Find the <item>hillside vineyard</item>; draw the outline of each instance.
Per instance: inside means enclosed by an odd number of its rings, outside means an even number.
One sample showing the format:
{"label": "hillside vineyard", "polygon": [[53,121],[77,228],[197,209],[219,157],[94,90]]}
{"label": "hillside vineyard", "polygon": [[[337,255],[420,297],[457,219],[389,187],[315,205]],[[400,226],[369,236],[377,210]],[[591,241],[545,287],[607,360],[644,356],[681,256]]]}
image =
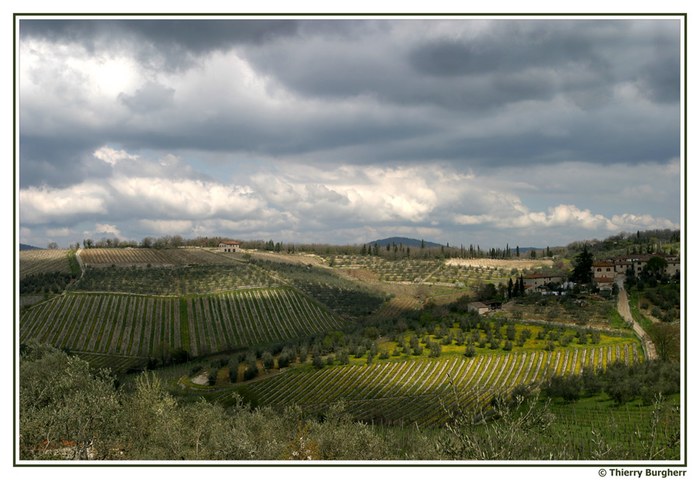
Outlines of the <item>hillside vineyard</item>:
{"label": "hillside vineyard", "polygon": [[339,320],[311,300],[288,288],[252,289],[208,296],[174,297],[114,294],[93,294],[71,293],[50,300],[32,309],[23,320],[20,341],[25,342],[31,339],[47,343],[79,353],[108,354],[133,358],[135,365],[151,357],[159,357],[167,351],[186,350],[193,356],[304,337],[340,327]]}
{"label": "hillside vineyard", "polygon": [[[620,276],[611,290],[569,281],[567,270],[580,263],[579,251],[553,259],[551,250],[526,258],[449,258],[442,248],[415,249],[410,258],[397,249],[362,248],[361,253],[321,246],[299,253],[245,248],[245,242],[228,252],[216,247],[178,248],[91,248],[76,250],[28,251],[20,256],[22,304],[18,328],[22,349],[43,343],[76,355],[131,385],[144,369],[156,374],[166,390],[185,403],[204,399],[214,405],[237,408],[241,401],[253,408],[268,408],[282,415],[290,408],[299,409],[307,419],[323,419],[327,412],[341,408],[355,423],[399,429],[451,430],[458,412],[489,412],[500,400],[562,394],[567,399],[558,409],[585,393],[602,397],[596,401],[597,416],[605,402],[619,404],[674,391],[667,382],[659,386],[628,385],[624,378],[613,382],[634,392],[601,391],[600,383],[609,368],[645,368],[649,363],[649,331],[627,322],[629,314],[642,323],[654,306],[670,320],[678,311],[672,278],[651,279],[643,270],[633,279]],[[674,359],[673,342],[665,342],[658,356]],[[641,431],[625,428],[625,434],[610,440],[623,443]],[[635,288],[641,281],[660,285],[646,288],[643,299]],[[594,452],[596,447],[577,438],[581,451]],[[630,298],[624,318],[618,298]],[[618,297],[617,290],[625,285],[627,297]],[[579,385],[563,391],[562,385]]]}

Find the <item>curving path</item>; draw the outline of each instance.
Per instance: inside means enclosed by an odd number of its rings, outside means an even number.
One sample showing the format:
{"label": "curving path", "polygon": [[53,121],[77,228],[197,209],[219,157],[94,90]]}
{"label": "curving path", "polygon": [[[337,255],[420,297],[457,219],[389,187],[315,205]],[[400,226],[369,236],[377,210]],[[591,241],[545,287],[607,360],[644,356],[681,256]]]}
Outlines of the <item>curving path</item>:
{"label": "curving path", "polygon": [[642,342],[646,359],[649,360],[654,360],[658,358],[655,347],[650,337],[634,319],[630,311],[628,297],[624,287],[624,278],[619,277],[615,280],[619,288],[617,308],[620,314],[626,322],[632,326],[633,330],[637,336]]}

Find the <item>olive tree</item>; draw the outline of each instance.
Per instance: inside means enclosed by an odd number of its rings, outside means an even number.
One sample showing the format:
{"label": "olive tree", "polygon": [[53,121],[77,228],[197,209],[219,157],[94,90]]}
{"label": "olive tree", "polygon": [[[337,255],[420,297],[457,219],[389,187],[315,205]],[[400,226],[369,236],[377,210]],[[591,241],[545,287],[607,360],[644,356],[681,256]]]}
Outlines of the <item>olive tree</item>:
{"label": "olive tree", "polygon": [[450,412],[451,418],[447,424],[445,433],[438,440],[438,452],[447,459],[492,460],[555,459],[566,458],[566,453],[561,450],[556,450],[548,440],[554,418],[547,404],[541,405],[536,395],[528,399],[521,395],[512,399],[496,398],[487,409],[464,410],[458,407]]}
{"label": "olive tree", "polygon": [[30,345],[20,358],[19,413],[20,455],[23,459],[53,458],[82,460],[101,458],[109,458],[117,441],[119,402],[113,379],[106,371],[93,372],[85,361],[48,346]]}

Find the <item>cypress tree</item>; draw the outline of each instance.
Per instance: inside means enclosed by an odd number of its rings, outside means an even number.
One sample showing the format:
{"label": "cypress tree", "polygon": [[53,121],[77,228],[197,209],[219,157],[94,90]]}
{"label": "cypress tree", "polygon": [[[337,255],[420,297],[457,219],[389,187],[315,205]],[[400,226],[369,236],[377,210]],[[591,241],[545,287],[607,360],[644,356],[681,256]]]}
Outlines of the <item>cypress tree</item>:
{"label": "cypress tree", "polygon": [[514,285],[512,280],[513,279],[509,278],[507,286],[507,295],[509,299],[513,297],[513,289]]}

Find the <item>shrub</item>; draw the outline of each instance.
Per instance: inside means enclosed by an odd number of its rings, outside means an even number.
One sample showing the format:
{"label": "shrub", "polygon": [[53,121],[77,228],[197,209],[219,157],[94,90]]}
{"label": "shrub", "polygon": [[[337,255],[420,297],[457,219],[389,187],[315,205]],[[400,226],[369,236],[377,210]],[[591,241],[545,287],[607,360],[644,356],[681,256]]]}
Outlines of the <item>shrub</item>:
{"label": "shrub", "polygon": [[323,360],[322,356],[319,354],[314,354],[312,362],[314,367],[318,368],[319,369],[323,368],[325,366],[325,362]]}
{"label": "shrub", "polygon": [[524,345],[529,338],[531,338],[532,334],[532,333],[529,329],[525,328],[525,329],[521,330],[519,337],[519,346],[524,346]]}
{"label": "shrub", "polygon": [[302,363],[306,362],[306,361],[308,357],[308,350],[306,346],[303,346],[299,348],[299,361]]}
{"label": "shrub", "polygon": [[598,371],[590,366],[584,366],[580,374],[582,383],[582,387],[588,395],[594,395],[598,393],[602,390],[603,385],[603,381]]}
{"label": "shrub", "polygon": [[238,369],[239,365],[237,361],[233,362],[229,362],[229,381],[232,383],[236,383],[238,380]]}
{"label": "shrub", "polygon": [[506,336],[507,340],[512,341],[514,341],[516,337],[516,330],[514,325],[513,324],[509,324],[506,329]]}
{"label": "shrub", "polygon": [[475,357],[477,352],[475,346],[472,344],[468,344],[465,349],[465,351],[464,355],[469,358]]}
{"label": "shrub", "polygon": [[269,351],[265,351],[262,356],[263,367],[267,370],[274,368],[274,359],[272,355]]}
{"label": "shrub", "polygon": [[294,358],[294,353],[289,349],[285,347],[282,351],[278,357],[278,368],[284,368],[288,367]]}
{"label": "shrub", "polygon": [[217,379],[218,369],[215,368],[210,370],[208,377],[208,385],[213,387],[216,383]]}
{"label": "shrub", "polygon": [[244,372],[244,380],[250,380],[254,378],[258,375],[259,371],[257,366],[254,362],[253,364],[248,364]]}
{"label": "shrub", "polygon": [[553,376],[549,381],[544,389],[547,395],[551,397],[560,397],[569,403],[579,399],[581,395],[582,385],[581,377],[577,375],[566,375],[564,376]]}
{"label": "shrub", "polygon": [[256,377],[259,372],[257,364],[257,360],[256,356],[254,352],[249,352],[246,356],[246,368],[244,374],[244,380],[250,380]]}

